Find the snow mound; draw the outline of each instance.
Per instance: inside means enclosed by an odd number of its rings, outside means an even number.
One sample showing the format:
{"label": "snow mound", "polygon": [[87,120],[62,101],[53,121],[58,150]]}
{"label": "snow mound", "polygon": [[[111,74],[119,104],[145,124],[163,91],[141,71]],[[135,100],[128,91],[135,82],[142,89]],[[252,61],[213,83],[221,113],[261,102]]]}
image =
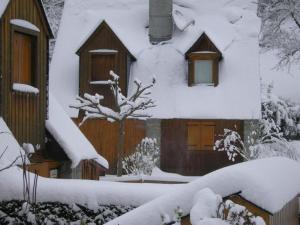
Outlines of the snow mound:
{"label": "snow mound", "polygon": [[73,168],[77,166],[82,160],[93,160],[105,168],[109,167],[107,160],[100,156],[92,145],[79,129],[62,108],[53,95],[49,92],[49,118],[46,122],[46,127],[56,140],[65,152],[72,163]]}
{"label": "snow mound", "polygon": [[[91,209],[97,209],[99,205],[110,205],[137,206],[144,204],[160,196],[182,188],[184,185],[180,184],[176,185],[154,184],[137,184],[123,183],[107,182],[87,180],[57,179],[38,177],[37,200],[39,202],[58,202],[72,205],[76,203],[82,205],[89,207]],[[23,198],[22,169],[15,167],[0,173],[0,201],[11,200],[13,199],[18,200],[22,200]],[[30,173],[31,180],[33,180],[34,175]]]}
{"label": "snow mound", "polygon": [[173,210],[178,206],[183,210],[184,215],[188,215],[193,205],[193,198],[198,191],[209,187],[213,192],[225,197],[235,193],[239,192],[242,197],[264,209],[271,213],[275,213],[281,210],[287,203],[298,195],[300,191],[300,164],[294,161],[285,158],[275,157],[276,158],[260,159],[238,164],[218,170],[200,178],[188,184],[182,189],[158,198],[110,222],[106,225],[115,225],[119,224],[126,225],[155,225],[160,224],[160,215],[165,214],[172,214]]}
{"label": "snow mound", "polygon": [[[0,117],[0,165],[0,169],[8,166],[16,159],[20,156],[20,154],[24,155],[24,151],[23,150],[6,124],[2,117]],[[19,158],[16,162],[16,164],[21,164],[22,162],[21,158]]]}

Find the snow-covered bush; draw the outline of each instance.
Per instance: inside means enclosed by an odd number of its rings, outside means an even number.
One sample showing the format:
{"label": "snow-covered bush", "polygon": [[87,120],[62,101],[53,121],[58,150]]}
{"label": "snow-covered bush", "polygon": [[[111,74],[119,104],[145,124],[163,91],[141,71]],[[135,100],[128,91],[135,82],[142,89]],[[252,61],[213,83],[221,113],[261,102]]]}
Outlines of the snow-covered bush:
{"label": "snow-covered bush", "polygon": [[27,202],[19,201],[10,201],[6,202],[0,202],[0,224],[7,225],[11,225],[15,224],[24,225],[57,224],[62,225],[77,225],[88,224],[101,225],[122,215],[135,208],[130,206],[104,205],[99,205],[96,209],[92,210],[84,206],[76,204],[70,205],[64,204],[57,202],[45,202],[33,204],[28,204]]}
{"label": "snow-covered bush", "polygon": [[244,207],[229,200],[227,200],[224,202],[221,196],[216,194],[210,189],[206,188],[197,192],[194,198],[193,205],[190,214],[190,218],[192,225],[245,225],[243,224],[252,225],[265,225],[264,220],[260,217],[255,216]]}
{"label": "snow-covered bush", "polygon": [[128,174],[139,175],[151,175],[152,173],[153,168],[159,166],[159,160],[160,154],[159,147],[157,143],[156,139],[148,138],[146,137],[137,145],[136,150],[134,153],[124,158],[122,162],[123,167],[124,171]]}
{"label": "snow-covered bush", "polygon": [[250,160],[251,158],[250,152],[246,149],[243,141],[241,137],[238,132],[228,129],[224,129],[224,134],[220,135],[220,139],[216,141],[214,148],[214,150],[220,151],[224,151],[227,153],[228,159],[234,162],[236,157],[240,156],[245,160]]}
{"label": "snow-covered bush", "polygon": [[171,215],[165,214],[161,215],[161,217],[163,225],[181,225],[181,221],[183,214],[183,213],[182,209],[178,206],[174,211],[174,215],[172,220],[170,216]]}

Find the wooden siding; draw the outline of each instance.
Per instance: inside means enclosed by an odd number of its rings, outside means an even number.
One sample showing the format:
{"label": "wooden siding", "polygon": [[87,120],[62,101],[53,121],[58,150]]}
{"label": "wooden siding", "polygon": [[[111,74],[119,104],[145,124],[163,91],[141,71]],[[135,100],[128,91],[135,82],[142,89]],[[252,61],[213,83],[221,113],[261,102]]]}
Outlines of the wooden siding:
{"label": "wooden siding", "polygon": [[[47,29],[45,18],[37,0],[11,0],[4,14],[0,20],[1,31],[0,38],[0,72],[2,76],[0,91],[1,89],[1,114],[16,137],[20,144],[25,142],[29,142],[35,145],[40,145],[41,149],[44,149],[45,131],[46,105],[47,105],[46,100],[47,90],[46,86],[48,73],[47,58],[48,40],[49,32]],[[36,54],[37,58],[35,65],[36,74],[35,85],[40,91],[38,95],[16,92],[12,91],[12,69],[12,59],[12,41],[13,27],[10,23],[10,19],[22,19],[28,21],[37,26],[41,30],[37,34]]]}
{"label": "wooden siding", "polygon": [[[108,173],[116,173],[117,154],[118,132],[118,123],[111,123],[105,120],[99,119],[93,119],[85,122],[80,128],[83,133],[89,140],[96,149],[98,153],[108,160],[110,167]],[[125,153],[128,154],[134,151],[136,146],[145,136],[145,121],[127,120],[125,124]],[[73,119],[77,125],[82,120],[78,119]]]}
{"label": "wooden siding", "polygon": [[286,205],[285,206],[281,211],[277,213],[272,216],[270,216],[270,223],[266,225],[299,225],[298,213],[299,211],[299,205],[298,198],[296,197]]}
{"label": "wooden siding", "polygon": [[[128,94],[127,93],[127,84],[129,73],[128,75],[130,63],[133,59],[130,54],[126,48],[106,23],[107,22],[103,22],[90,37],[84,45],[80,49],[77,53],[80,57],[79,80],[79,93],[81,96],[85,93],[95,94],[96,93],[104,95],[104,105],[111,106],[115,104],[109,86],[105,85],[101,85],[89,84],[92,79],[92,68],[99,68],[99,73],[107,73],[107,71],[112,70],[120,76],[120,86],[124,95]],[[118,51],[114,55],[114,61],[113,65],[110,60],[103,64],[105,65],[100,65],[97,67],[92,63],[92,56],[99,53],[93,53],[89,51],[94,50],[98,49],[109,49]],[[110,78],[108,74],[100,76]],[[129,57],[131,60],[127,61]],[[102,62],[106,62],[103,59]],[[112,68],[107,68],[110,66]]]}
{"label": "wooden siding", "polygon": [[169,172],[174,172],[179,173],[185,175],[203,175],[210,172],[228,165],[232,164],[228,159],[226,153],[222,152],[216,152],[212,150],[204,150],[198,151],[188,150],[187,143],[187,122],[213,122],[216,124],[215,131],[215,138],[224,133],[224,128],[234,129],[235,125],[239,132],[243,135],[243,121],[219,120],[214,121],[210,120],[205,121],[201,120],[187,120],[173,119],[171,120],[162,120],[161,125],[161,166],[162,170]]}

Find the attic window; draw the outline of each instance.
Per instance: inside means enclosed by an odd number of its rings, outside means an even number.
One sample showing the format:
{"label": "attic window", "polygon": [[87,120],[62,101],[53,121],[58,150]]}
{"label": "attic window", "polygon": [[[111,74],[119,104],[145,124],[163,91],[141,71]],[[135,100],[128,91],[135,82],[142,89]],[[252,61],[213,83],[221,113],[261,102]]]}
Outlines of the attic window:
{"label": "attic window", "polygon": [[106,81],[110,79],[109,74],[109,73],[111,70],[115,70],[115,53],[113,54],[101,54],[104,52],[98,53],[92,52],[91,55],[91,79],[90,77],[91,84],[100,84],[100,81]]}
{"label": "attic window", "polygon": [[189,65],[188,78],[188,82],[189,86],[197,85],[200,84],[204,84],[213,86],[217,86],[218,84],[218,71],[220,55],[216,52],[206,51],[200,51],[198,52],[193,52],[188,55]]}

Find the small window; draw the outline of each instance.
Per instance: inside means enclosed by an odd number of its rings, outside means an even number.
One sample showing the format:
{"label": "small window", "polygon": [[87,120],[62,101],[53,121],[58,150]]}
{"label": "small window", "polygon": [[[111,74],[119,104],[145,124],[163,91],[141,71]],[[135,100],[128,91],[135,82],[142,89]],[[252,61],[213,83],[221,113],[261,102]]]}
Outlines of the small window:
{"label": "small window", "polygon": [[216,86],[218,85],[218,72],[219,56],[217,53],[213,52],[194,52],[189,55],[189,72],[188,76],[189,86],[191,86],[201,84]]}
{"label": "small window", "polygon": [[190,150],[213,150],[213,148],[215,141],[215,123],[213,122],[206,122],[200,121],[202,122],[195,121],[192,122],[188,122],[187,125],[187,149]]}
{"label": "small window", "polygon": [[96,81],[102,81],[109,80],[110,78],[109,72],[112,70],[115,70],[115,54],[92,54],[91,57],[91,82]]}
{"label": "small window", "polygon": [[32,86],[35,86],[36,60],[36,51],[35,53],[36,45],[36,37],[31,35],[15,31],[13,34],[13,45],[12,50],[13,48],[12,57],[13,57],[12,64],[12,82],[15,83],[24,84]]}

